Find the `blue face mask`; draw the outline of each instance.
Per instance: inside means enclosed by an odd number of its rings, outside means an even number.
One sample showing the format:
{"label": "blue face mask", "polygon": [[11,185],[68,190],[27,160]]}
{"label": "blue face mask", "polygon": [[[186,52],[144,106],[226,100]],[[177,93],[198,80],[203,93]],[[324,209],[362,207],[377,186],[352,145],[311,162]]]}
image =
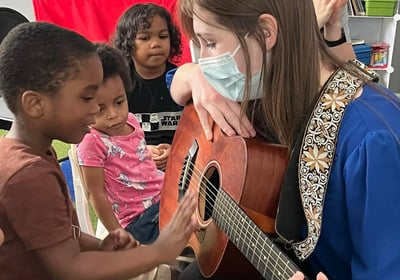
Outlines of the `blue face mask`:
{"label": "blue face mask", "polygon": [[[245,75],[240,72],[234,57],[237,52],[240,48],[240,44],[233,53],[229,52],[216,56],[204,58],[200,58],[198,62],[201,70],[206,79],[214,89],[218,91],[222,95],[227,98],[239,102],[244,101]],[[249,100],[262,98],[262,90],[260,86],[259,88],[261,73],[260,71],[251,77],[250,93]]]}

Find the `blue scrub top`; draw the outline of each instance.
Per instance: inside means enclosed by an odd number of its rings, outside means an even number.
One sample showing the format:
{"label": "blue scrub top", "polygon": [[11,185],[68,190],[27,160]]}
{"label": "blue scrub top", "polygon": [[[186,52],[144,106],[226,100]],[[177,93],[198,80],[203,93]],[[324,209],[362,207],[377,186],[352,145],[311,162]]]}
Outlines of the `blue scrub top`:
{"label": "blue scrub top", "polygon": [[[329,280],[361,279],[377,280],[400,279],[400,122],[400,100],[392,93],[388,91],[386,96],[376,92],[376,88],[366,85],[361,96],[349,104],[343,118],[336,147],[336,152],[332,168],[326,195],[323,215],[322,232],[314,252],[309,258],[310,264],[315,272],[322,271],[328,275]],[[381,88],[384,92],[388,90]]]}

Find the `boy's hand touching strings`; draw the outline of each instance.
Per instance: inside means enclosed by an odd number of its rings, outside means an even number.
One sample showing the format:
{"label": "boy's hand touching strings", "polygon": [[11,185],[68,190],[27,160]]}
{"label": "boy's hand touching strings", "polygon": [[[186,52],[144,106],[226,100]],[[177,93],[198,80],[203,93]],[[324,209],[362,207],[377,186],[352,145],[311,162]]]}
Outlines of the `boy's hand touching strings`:
{"label": "boy's hand touching strings", "polygon": [[198,221],[194,214],[197,207],[197,193],[192,191],[188,191],[181,201],[172,218],[166,226],[161,231],[159,236],[153,245],[157,247],[157,251],[165,253],[163,256],[167,262],[177,257],[188,243],[188,241],[192,233],[199,228]]}

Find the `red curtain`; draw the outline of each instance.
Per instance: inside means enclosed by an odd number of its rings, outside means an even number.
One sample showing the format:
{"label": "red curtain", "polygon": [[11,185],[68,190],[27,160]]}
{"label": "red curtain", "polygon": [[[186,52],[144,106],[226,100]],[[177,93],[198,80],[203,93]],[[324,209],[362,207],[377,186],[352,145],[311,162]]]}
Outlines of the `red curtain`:
{"label": "red curtain", "polygon": [[[108,42],[112,36],[119,18],[126,9],[135,4],[140,3],[146,3],[151,2],[165,7],[171,14],[175,20],[176,10],[176,0],[86,0],[33,0],[33,4],[36,20],[50,22],[75,31],[84,36],[88,39],[94,42]],[[180,64],[191,61],[188,41],[182,33],[183,53]]]}

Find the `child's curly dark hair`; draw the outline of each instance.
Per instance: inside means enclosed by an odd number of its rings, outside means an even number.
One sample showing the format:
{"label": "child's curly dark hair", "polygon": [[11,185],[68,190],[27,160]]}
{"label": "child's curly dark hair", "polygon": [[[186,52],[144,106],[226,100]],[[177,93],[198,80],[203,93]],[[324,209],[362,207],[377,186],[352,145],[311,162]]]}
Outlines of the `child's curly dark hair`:
{"label": "child's curly dark hair", "polygon": [[116,31],[112,40],[113,45],[121,51],[125,57],[129,57],[134,49],[134,41],[138,32],[151,26],[151,21],[154,16],[158,15],[166,21],[170,38],[170,43],[171,47],[168,59],[173,62],[179,60],[182,53],[182,46],[181,35],[178,29],[173,22],[170,14],[164,7],[154,4],[148,3],[146,4],[136,4],[126,10],[119,20],[117,26]]}
{"label": "child's curly dark hair", "polygon": [[48,94],[50,96],[55,95],[63,85],[65,81],[72,79],[78,75],[83,61],[92,56],[96,56],[96,51],[94,45],[84,37],[74,32],[49,23],[41,22],[31,22],[27,23],[23,23],[15,27],[9,32],[0,45],[0,93],[12,113],[16,114],[18,105],[17,102],[19,96],[26,90],[32,90]]}
{"label": "child's curly dark hair", "polygon": [[102,63],[103,69],[103,83],[107,80],[112,77],[119,76],[123,83],[126,93],[128,93],[132,90],[133,86],[133,82],[131,80],[129,73],[129,67],[127,62],[124,58],[121,51],[114,47],[105,43],[96,42],[94,45]]}

